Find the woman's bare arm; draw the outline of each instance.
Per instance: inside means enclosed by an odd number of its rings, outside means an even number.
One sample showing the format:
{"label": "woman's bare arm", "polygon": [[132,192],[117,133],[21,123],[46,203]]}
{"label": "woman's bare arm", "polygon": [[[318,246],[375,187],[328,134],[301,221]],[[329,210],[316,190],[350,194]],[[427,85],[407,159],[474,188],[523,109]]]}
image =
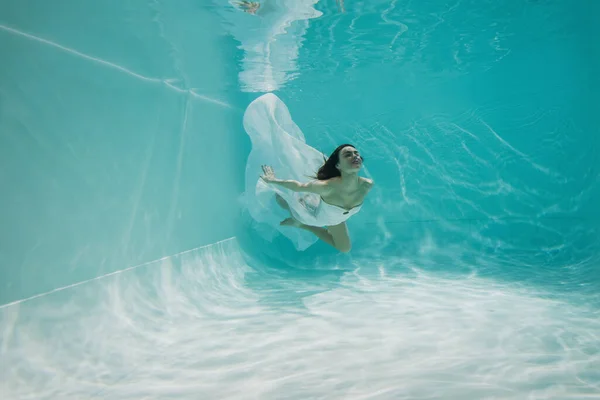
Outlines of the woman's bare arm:
{"label": "woman's bare arm", "polygon": [[275,179],[267,182],[273,184],[289,189],[296,192],[306,192],[315,193],[321,195],[326,194],[328,187],[327,181],[319,181],[319,180],[303,183],[293,180],[285,180]]}
{"label": "woman's bare arm", "polygon": [[329,189],[329,182],[327,181],[316,180],[306,183],[302,183],[295,180],[284,180],[276,178],[273,170],[270,166],[262,165],[263,173],[265,174],[260,177],[267,183],[277,185],[296,192],[308,192],[322,195],[326,194]]}

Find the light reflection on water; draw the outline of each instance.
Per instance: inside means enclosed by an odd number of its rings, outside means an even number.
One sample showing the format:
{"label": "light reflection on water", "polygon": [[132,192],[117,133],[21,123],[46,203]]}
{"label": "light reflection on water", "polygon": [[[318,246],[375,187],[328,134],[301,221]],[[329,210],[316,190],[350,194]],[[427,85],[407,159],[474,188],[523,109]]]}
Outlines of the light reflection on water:
{"label": "light reflection on water", "polygon": [[[475,274],[456,276],[427,273],[406,259],[392,258],[382,261],[359,259],[336,280],[295,280],[287,276],[287,287],[274,288],[281,277],[250,267],[233,239],[40,298],[2,309],[3,391],[8,398],[65,399],[95,398],[144,399],[185,398],[368,398],[477,398],[522,399],[525,395],[537,398],[563,398],[597,393],[600,376],[600,320],[592,309],[571,303],[567,298],[550,297],[541,289],[479,277]],[[297,302],[285,302],[293,294],[300,295]],[[416,253],[410,260],[420,259]]]}
{"label": "light reflection on water", "polygon": [[388,0],[340,2],[308,0],[289,2],[282,0],[263,0],[257,9],[241,6],[235,0],[227,4],[215,3],[216,12],[223,21],[224,28],[237,41],[242,52],[240,83],[242,90],[254,92],[267,92],[284,89],[288,81],[306,75],[303,79],[312,79],[311,74],[323,84],[333,77],[346,80],[345,74],[366,65],[383,65],[410,69],[415,79],[422,83],[426,80],[452,77],[490,69],[511,53],[513,47],[522,44],[524,36],[531,47],[550,37],[560,40],[577,35],[577,28],[581,23],[577,14],[564,12],[564,4],[554,1],[531,1],[513,0],[506,2],[482,1],[424,2]]}

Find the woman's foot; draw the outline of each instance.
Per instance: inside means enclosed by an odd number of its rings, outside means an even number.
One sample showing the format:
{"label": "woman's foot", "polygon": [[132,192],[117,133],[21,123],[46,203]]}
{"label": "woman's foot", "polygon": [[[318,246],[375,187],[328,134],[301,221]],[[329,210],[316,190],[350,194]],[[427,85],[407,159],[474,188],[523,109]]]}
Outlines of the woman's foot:
{"label": "woman's foot", "polygon": [[280,223],[281,226],[285,226],[300,227],[302,224],[298,221],[292,217],[289,217],[280,222]]}
{"label": "woman's foot", "polygon": [[259,2],[243,0],[238,2],[237,3],[238,7],[242,10],[250,14],[256,14],[256,13],[260,7],[260,3]]}

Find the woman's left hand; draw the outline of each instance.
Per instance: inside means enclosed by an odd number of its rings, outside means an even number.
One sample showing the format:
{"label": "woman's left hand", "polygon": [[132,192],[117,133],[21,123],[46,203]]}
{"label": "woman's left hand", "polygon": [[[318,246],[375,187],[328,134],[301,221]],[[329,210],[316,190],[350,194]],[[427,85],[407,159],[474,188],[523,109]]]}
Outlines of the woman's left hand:
{"label": "woman's left hand", "polygon": [[269,183],[274,182],[277,180],[274,173],[273,168],[267,165],[262,165],[263,174],[261,177],[265,182]]}

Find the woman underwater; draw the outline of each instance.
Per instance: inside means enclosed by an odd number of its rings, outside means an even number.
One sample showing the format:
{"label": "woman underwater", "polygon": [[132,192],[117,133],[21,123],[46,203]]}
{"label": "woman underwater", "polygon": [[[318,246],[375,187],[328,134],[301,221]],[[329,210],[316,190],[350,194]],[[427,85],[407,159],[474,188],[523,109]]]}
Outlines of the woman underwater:
{"label": "woman underwater", "polygon": [[330,156],[319,169],[315,180],[305,183],[294,180],[277,179],[271,166],[262,165],[263,173],[261,177],[267,184],[279,186],[298,193],[309,193],[318,195],[317,204],[313,205],[309,217],[304,213],[295,212],[299,206],[309,210],[311,207],[300,197],[296,206],[291,205],[279,194],[275,194],[277,203],[283,208],[290,211],[291,217],[281,221],[280,225],[296,227],[312,233],[324,242],[345,253],[350,251],[351,245],[346,220],[360,211],[365,198],[373,186],[373,181],[358,175],[363,163],[363,159],[358,150],[351,144],[342,144],[336,148]]}
{"label": "woman underwater", "polygon": [[[343,252],[350,252],[351,244],[346,223],[347,219],[360,211],[364,200],[373,185],[373,181],[359,176],[364,161],[356,147],[347,143],[339,146],[328,156],[307,144],[303,132],[293,120],[287,107],[275,94],[267,93],[250,102],[244,114],[243,125],[253,145],[246,164],[245,191],[241,199],[246,209],[254,221],[253,225],[257,232],[271,242],[277,233],[287,237],[298,251],[303,251],[320,240]],[[277,209],[277,204],[289,213],[284,220]]]}

